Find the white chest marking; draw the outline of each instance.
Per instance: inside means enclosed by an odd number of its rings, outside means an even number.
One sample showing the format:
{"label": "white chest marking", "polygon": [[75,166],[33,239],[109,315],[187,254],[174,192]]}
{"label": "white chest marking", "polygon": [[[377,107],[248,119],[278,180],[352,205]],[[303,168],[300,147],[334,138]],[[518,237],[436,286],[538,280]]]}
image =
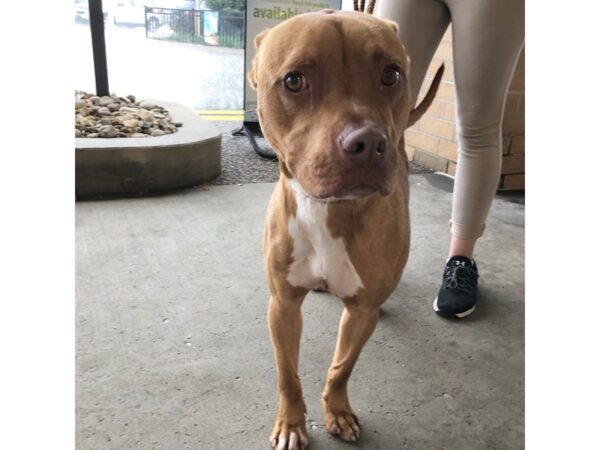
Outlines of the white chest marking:
{"label": "white chest marking", "polygon": [[342,298],[351,297],[357,293],[358,289],[364,286],[349,257],[342,238],[333,238],[327,226],[328,203],[317,201],[301,193],[301,189],[294,180],[297,205],[296,217],[290,217],[288,221],[288,229],[293,241],[293,261],[289,269],[287,280],[292,285],[310,289],[322,287],[325,282],[330,292]]}

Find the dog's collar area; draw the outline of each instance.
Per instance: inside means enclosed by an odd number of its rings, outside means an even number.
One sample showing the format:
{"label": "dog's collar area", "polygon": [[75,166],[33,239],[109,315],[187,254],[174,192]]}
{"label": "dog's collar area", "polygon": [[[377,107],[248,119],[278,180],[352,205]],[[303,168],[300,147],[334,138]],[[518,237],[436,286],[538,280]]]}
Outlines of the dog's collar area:
{"label": "dog's collar area", "polygon": [[348,201],[354,201],[364,199],[374,195],[377,191],[367,195],[346,195],[338,197],[334,196],[323,198],[319,198],[309,195],[304,189],[296,179],[290,177],[289,182],[294,192],[298,195],[310,200],[322,203],[330,203]]}

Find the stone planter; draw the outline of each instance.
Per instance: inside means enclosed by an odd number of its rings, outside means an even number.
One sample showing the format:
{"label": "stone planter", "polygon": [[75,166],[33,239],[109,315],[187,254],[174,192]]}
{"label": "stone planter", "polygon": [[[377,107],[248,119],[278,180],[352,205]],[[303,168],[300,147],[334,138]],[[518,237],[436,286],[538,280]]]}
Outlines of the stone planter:
{"label": "stone planter", "polygon": [[126,196],[134,196],[170,190],[198,185],[216,178],[221,172],[221,134],[215,127],[184,106],[178,104],[160,101],[155,101],[169,111],[174,121],[183,123],[176,133],[162,136],[138,138],[75,138],[76,199]]}

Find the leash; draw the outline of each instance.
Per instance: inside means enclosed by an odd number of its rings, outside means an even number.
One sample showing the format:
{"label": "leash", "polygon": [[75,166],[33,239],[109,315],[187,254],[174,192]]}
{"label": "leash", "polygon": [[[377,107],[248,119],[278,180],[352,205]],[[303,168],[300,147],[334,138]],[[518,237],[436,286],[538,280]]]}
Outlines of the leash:
{"label": "leash", "polygon": [[374,10],[376,0],[369,0],[368,4],[365,12],[365,5],[366,1],[364,0],[354,0],[354,11],[359,12],[361,12],[372,15]]}

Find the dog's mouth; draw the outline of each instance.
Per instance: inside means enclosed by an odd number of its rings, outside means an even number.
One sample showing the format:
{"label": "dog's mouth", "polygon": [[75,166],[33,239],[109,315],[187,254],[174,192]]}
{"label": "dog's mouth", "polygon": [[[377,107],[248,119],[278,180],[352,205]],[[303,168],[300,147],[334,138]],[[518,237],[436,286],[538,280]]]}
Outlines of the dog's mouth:
{"label": "dog's mouth", "polygon": [[364,199],[372,196],[376,194],[387,196],[393,191],[394,185],[392,178],[381,167],[376,170],[366,171],[357,171],[356,169],[328,176],[314,177],[308,178],[307,183],[301,182],[302,178],[293,176],[292,181],[292,185],[297,192],[318,201],[326,202],[339,201],[347,201]]}

